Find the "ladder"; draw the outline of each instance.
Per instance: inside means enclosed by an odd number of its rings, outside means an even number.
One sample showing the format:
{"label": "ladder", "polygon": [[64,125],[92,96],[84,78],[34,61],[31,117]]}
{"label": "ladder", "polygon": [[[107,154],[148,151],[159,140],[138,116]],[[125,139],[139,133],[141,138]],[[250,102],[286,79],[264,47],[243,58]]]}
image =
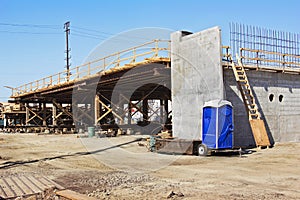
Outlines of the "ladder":
{"label": "ladder", "polygon": [[255,102],[255,98],[252,90],[247,76],[242,62],[238,55],[236,55],[236,57],[238,61],[238,65],[235,64],[231,56],[230,57],[231,63],[235,78],[243,100],[246,110],[248,114],[250,124],[252,131],[256,144],[257,147],[269,147],[270,143],[268,135],[266,130],[264,121],[261,119],[261,115],[258,109],[257,103]]}

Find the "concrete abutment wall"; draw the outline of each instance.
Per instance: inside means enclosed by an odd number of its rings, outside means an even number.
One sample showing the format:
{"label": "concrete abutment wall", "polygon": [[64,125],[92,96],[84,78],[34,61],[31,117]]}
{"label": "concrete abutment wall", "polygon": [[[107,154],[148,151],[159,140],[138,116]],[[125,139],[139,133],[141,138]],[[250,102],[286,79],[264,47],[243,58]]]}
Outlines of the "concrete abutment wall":
{"label": "concrete abutment wall", "polygon": [[[171,47],[172,51],[171,62],[172,95],[173,131],[173,136],[183,139],[197,139],[201,138],[202,126],[202,108],[205,102],[214,99],[225,99],[232,102],[234,111],[234,123],[235,127],[234,134],[234,140],[235,146],[239,146],[246,147],[255,145],[249,122],[248,117],[242,98],[238,89],[232,69],[224,69],[221,65],[222,52],[221,39],[221,30],[217,27],[216,27],[193,34],[185,32],[176,32],[171,35]],[[265,122],[271,143],[280,142],[300,142],[300,76],[296,74],[279,73],[267,71],[255,70],[247,70],[246,72],[260,111]]]}
{"label": "concrete abutment wall", "polygon": [[[300,93],[300,76],[296,74],[279,73],[267,71],[246,70],[246,73],[255,96],[257,104],[262,115],[262,118],[265,122],[267,131],[271,142],[299,142],[300,140]],[[235,144],[239,146],[255,145],[248,120],[248,116],[245,109],[240,93],[237,86],[233,72],[231,69],[224,69],[224,84],[226,92],[226,99],[232,102],[234,107],[235,139]]]}
{"label": "concrete abutment wall", "polygon": [[172,102],[172,115],[173,133],[174,137],[185,139],[198,139],[201,137],[202,117],[202,109],[204,102],[215,99],[222,99],[224,94],[223,75],[221,63],[221,30],[217,27],[216,27],[193,34],[189,34],[185,32],[176,32],[171,35],[171,62]]}

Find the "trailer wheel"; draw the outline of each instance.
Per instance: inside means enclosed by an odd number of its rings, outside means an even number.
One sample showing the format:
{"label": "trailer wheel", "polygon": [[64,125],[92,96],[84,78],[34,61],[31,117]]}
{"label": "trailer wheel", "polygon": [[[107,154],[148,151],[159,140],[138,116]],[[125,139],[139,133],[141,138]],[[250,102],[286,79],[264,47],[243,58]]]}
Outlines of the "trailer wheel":
{"label": "trailer wheel", "polygon": [[200,156],[207,156],[209,152],[207,146],[204,144],[199,144],[197,148],[198,154]]}

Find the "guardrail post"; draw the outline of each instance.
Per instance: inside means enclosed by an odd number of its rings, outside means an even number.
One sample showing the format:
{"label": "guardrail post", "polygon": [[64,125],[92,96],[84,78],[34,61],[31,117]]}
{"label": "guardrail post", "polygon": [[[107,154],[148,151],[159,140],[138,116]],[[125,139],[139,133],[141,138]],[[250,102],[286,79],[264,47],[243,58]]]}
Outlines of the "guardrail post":
{"label": "guardrail post", "polygon": [[103,62],[103,71],[106,67],[106,59],[104,57]]}
{"label": "guardrail post", "polygon": [[133,51],[133,58],[131,62],[132,63],[136,62],[136,48],[134,48]]}
{"label": "guardrail post", "polygon": [[167,41],[168,45],[168,57],[171,58],[171,42],[169,41]]}
{"label": "guardrail post", "polygon": [[256,52],[257,64],[257,71],[259,67],[259,51]]}
{"label": "guardrail post", "polygon": [[240,58],[242,62],[243,56],[243,48],[240,48]]}
{"label": "guardrail post", "polygon": [[154,57],[158,57],[158,53],[159,49],[158,48],[158,44],[159,40],[155,40],[155,53]]}
{"label": "guardrail post", "polygon": [[283,67],[283,73],[285,69],[286,64],[285,66],[286,62],[285,61],[285,56],[287,55],[283,54],[282,56],[283,62],[282,61]]}
{"label": "guardrail post", "polygon": [[60,84],[60,78],[61,80],[60,74],[62,73],[59,73],[58,76],[58,84]]}
{"label": "guardrail post", "polygon": [[79,76],[79,67],[77,65],[76,70],[76,77],[78,80]]}
{"label": "guardrail post", "polygon": [[120,65],[120,52],[118,52],[117,57],[117,67],[121,66]]}

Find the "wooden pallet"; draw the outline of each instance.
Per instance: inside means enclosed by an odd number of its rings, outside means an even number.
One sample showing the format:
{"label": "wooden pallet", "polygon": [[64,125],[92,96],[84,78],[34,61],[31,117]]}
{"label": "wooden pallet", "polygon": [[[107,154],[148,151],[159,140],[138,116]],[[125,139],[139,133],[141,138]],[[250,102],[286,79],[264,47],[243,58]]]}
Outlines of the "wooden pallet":
{"label": "wooden pallet", "polygon": [[49,179],[45,177],[31,176],[8,176],[10,177],[6,177],[0,178],[0,199],[14,199],[18,197],[28,197],[28,196],[40,194],[46,190],[51,188],[64,189],[63,187]]}
{"label": "wooden pallet", "polygon": [[258,107],[251,87],[244,67],[242,62],[240,58],[236,55],[238,61],[238,65],[235,64],[231,57],[231,62],[233,71],[244,103],[246,110],[248,113],[249,120],[252,131],[256,144],[257,147],[269,147],[270,143],[268,135],[265,126],[264,122],[261,118],[261,115],[258,109]]}

